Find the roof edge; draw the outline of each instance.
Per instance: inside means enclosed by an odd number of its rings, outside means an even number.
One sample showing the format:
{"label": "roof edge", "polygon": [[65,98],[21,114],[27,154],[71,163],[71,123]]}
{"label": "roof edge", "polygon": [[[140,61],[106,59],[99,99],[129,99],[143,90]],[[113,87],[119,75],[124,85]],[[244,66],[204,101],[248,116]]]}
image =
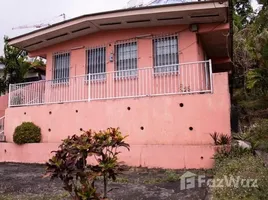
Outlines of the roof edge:
{"label": "roof edge", "polygon": [[87,14],[72,18],[58,23],[56,23],[50,26],[36,30],[8,39],[8,41],[9,43],[13,41],[35,33],[41,32],[41,31],[49,29],[66,23],[77,20],[83,18],[101,15],[117,13],[129,11],[129,12],[134,11],[140,10],[151,9],[166,7],[171,7],[185,5],[201,4],[208,3],[216,2],[229,1],[227,0],[208,0],[204,1],[198,1],[194,2],[178,3],[162,5],[149,6],[133,8],[122,9],[107,11],[95,13]]}

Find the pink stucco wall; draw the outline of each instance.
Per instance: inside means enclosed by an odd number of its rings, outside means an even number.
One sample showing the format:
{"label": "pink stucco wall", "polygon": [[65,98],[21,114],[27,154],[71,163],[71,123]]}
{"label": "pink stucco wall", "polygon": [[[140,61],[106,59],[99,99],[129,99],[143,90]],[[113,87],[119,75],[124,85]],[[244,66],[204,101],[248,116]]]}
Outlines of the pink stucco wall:
{"label": "pink stucco wall", "polygon": [[[131,149],[130,152],[123,150],[119,156],[121,161],[130,166],[155,168],[178,169],[208,169],[212,167],[214,163],[212,158],[215,152],[215,147],[212,145],[131,145]],[[52,143],[30,144],[19,146],[12,143],[0,143],[0,162],[8,162],[31,163],[46,163],[54,154],[50,152],[57,149],[60,143]]]}
{"label": "pink stucco wall", "polygon": [[[49,152],[57,147],[60,141],[69,135],[80,133],[80,128],[85,130],[90,128],[96,130],[104,129],[108,127],[120,127],[123,133],[129,135],[127,141],[131,146],[131,151],[122,153],[121,159],[127,164],[135,166],[161,167],[168,168],[208,168],[212,166],[212,162],[211,158],[214,152],[213,143],[209,133],[216,131],[221,133],[230,134],[230,100],[228,86],[228,73],[219,73],[213,75],[214,85],[213,94],[180,95],[136,98],[72,103],[12,108],[6,109],[6,121],[5,132],[8,142],[12,142],[12,137],[15,127],[25,121],[32,121],[42,129],[42,144],[25,145],[20,147],[10,143],[6,144],[0,145],[0,161],[5,161],[28,162],[44,162],[49,156]],[[179,107],[182,102],[184,107]],[[145,130],[140,130],[142,126]],[[191,126],[193,130],[188,130]]]}
{"label": "pink stucco wall", "polygon": [[[127,41],[130,39],[136,39],[138,48],[138,68],[144,68],[153,67],[153,43],[152,36],[178,35],[179,63],[183,63],[200,61],[204,61],[204,54],[202,44],[196,33],[189,30],[189,25],[174,25],[172,26],[165,26],[125,29],[99,32],[54,45],[37,51],[31,52],[31,56],[46,56],[47,60],[46,66],[46,79],[52,80],[53,58],[53,54],[61,52],[70,52],[71,59],[70,64],[70,77],[86,74],[86,49],[91,47],[106,46],[106,71],[110,72],[115,70],[115,62],[109,59],[111,54],[114,54],[114,46],[117,41]],[[168,87],[170,93],[175,93],[186,88],[192,91],[199,91],[210,90],[209,82],[204,80],[207,78],[208,67],[205,71],[205,63],[180,66],[180,76],[177,74],[166,78],[153,76],[154,70],[145,70],[139,71],[139,79],[127,80],[115,80],[113,77],[114,74],[107,74],[106,81],[95,83],[91,81],[91,92],[90,99],[105,98],[128,96],[148,95],[150,89],[153,94],[157,94],[161,91],[166,90],[160,87]],[[87,85],[84,80],[84,76],[79,78],[71,78],[68,85],[64,84],[60,84],[56,86],[52,82],[42,83],[39,84],[38,89],[45,87],[46,92],[42,93],[39,99],[44,98],[45,102],[74,101],[89,98]],[[122,94],[122,83],[134,89],[139,94]],[[211,23],[200,27],[202,29],[215,28],[215,24]],[[29,103],[32,97],[28,96],[25,101]],[[151,85],[144,86],[146,81]],[[137,91],[145,87],[144,91]],[[35,93],[41,94],[39,92],[30,92]],[[37,88],[33,84],[33,88]]]}
{"label": "pink stucco wall", "polygon": [[[85,66],[86,56],[85,49],[91,47],[102,46],[106,46],[107,71],[114,71],[114,62],[110,62],[109,58],[111,53],[114,53],[114,44],[118,41],[127,40],[136,38],[138,46],[138,68],[153,67],[153,46],[151,37],[135,38],[146,35],[160,36],[164,36],[168,34],[178,34],[179,63],[183,63],[204,60],[203,50],[201,42],[198,38],[197,34],[189,30],[189,25],[174,25],[172,26],[150,27],[116,30],[99,32],[78,38],[42,49],[37,51],[31,52],[31,56],[35,56],[39,55],[46,56],[47,60],[46,66],[46,78],[50,81],[52,77],[53,53],[71,51],[70,76],[84,75],[86,71]],[[207,28],[209,27],[214,28],[216,27],[213,23],[203,27]]]}
{"label": "pink stucco wall", "polygon": [[5,115],[5,111],[8,106],[8,95],[2,95],[4,96],[0,96],[0,118]]}

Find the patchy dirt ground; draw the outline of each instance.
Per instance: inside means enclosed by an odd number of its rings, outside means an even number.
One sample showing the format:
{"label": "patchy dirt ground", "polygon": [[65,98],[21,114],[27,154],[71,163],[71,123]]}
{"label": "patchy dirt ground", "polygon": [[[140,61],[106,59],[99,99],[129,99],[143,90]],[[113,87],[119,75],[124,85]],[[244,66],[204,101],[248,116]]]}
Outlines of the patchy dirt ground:
{"label": "patchy dirt ground", "polygon": [[[208,188],[204,187],[185,190],[180,190],[180,181],[179,177],[186,172],[182,170],[176,171],[156,169],[136,168],[131,168],[120,176],[115,183],[109,183],[109,187],[114,189],[109,194],[109,198],[115,200],[205,200],[209,199]],[[53,200],[70,199],[68,194],[62,188],[61,180],[50,181],[49,178],[42,178],[45,168],[43,165],[31,165],[7,163],[0,163],[0,200]],[[208,171],[201,171],[189,170],[193,173],[205,175],[209,176],[210,172]]]}

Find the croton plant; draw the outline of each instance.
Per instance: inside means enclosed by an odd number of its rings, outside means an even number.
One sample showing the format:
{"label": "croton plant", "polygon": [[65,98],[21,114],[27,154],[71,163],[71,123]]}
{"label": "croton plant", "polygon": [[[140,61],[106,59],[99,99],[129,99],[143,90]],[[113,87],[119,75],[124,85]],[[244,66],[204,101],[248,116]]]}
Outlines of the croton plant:
{"label": "croton plant", "polygon": [[[51,179],[57,178],[61,179],[64,185],[64,189],[69,192],[72,198],[76,200],[98,200],[107,198],[107,185],[109,179],[115,181],[117,176],[122,170],[121,164],[118,160],[119,148],[125,148],[129,151],[129,145],[124,141],[127,136],[124,137],[118,128],[108,128],[107,130],[96,132],[91,130],[84,132],[81,136],[74,135],[65,139],[59,147],[59,151],[54,151],[55,155],[46,163],[47,168],[46,175],[51,177]],[[101,176],[103,180],[103,195],[98,191],[95,185],[96,180],[100,179]],[[88,158],[96,160],[95,164],[89,163]]]}

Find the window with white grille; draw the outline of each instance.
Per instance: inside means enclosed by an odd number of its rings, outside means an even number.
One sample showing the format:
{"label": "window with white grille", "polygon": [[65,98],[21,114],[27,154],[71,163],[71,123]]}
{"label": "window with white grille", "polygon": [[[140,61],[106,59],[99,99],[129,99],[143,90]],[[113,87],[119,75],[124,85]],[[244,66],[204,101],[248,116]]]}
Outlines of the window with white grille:
{"label": "window with white grille", "polygon": [[116,44],[115,46],[116,64],[117,77],[128,77],[137,76],[137,42],[135,41],[132,42]]}
{"label": "window with white grille", "polygon": [[158,37],[154,39],[153,38],[153,43],[154,63],[154,72],[157,73],[164,73],[177,72],[178,70],[179,59],[178,56],[178,37],[176,36],[168,36],[166,37]]}
{"label": "window with white grille", "polygon": [[91,48],[86,51],[87,67],[87,73],[90,73],[91,76],[91,80],[101,80],[105,79],[106,75],[106,48],[104,47],[98,47],[96,48]]}
{"label": "window with white grille", "polygon": [[67,82],[69,81],[70,71],[70,53],[68,52],[64,53],[58,53],[53,55],[53,80],[55,80],[57,82]]}

